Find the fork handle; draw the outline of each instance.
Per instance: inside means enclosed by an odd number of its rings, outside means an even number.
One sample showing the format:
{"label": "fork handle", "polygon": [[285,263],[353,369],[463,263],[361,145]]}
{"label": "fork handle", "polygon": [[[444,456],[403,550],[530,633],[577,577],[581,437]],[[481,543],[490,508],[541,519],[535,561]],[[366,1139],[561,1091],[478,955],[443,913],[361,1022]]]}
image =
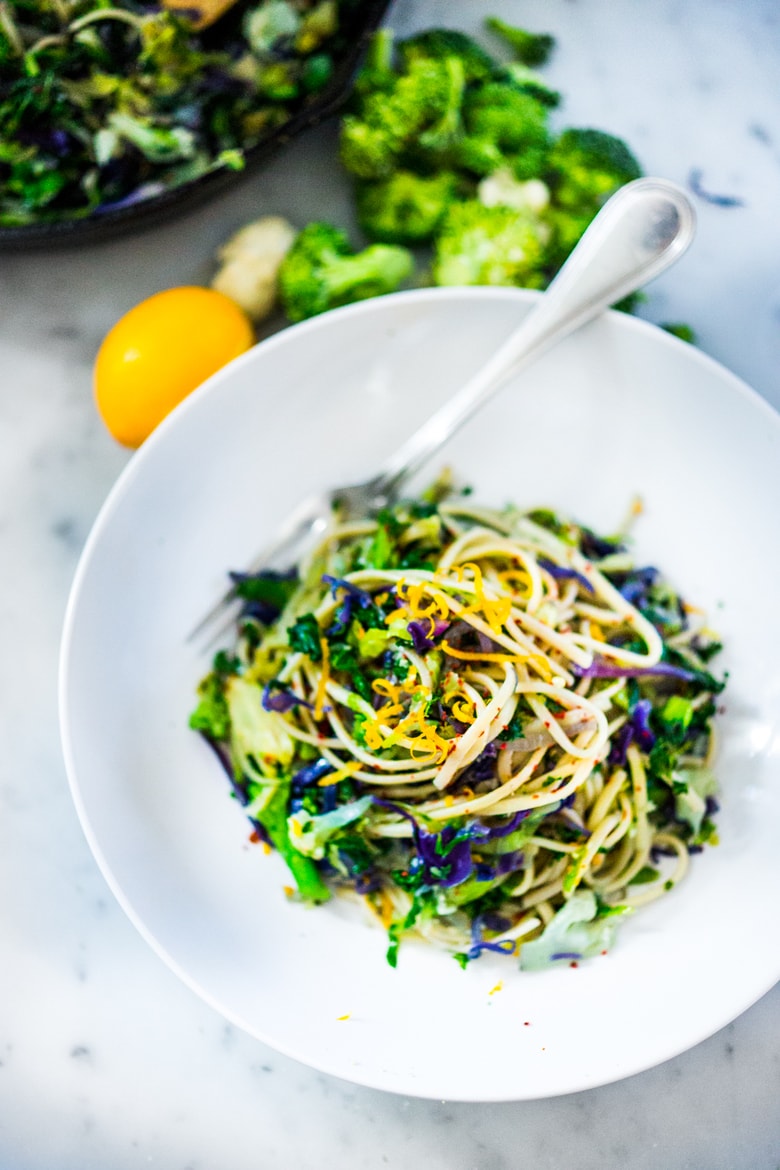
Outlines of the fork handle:
{"label": "fork handle", "polygon": [[520,325],[500,347],[486,365],[414,433],[388,461],[370,485],[379,502],[391,500],[407,478],[414,474],[511,375],[537,358],[543,351],[664,271],[688,248],[695,230],[695,214],[690,200],[678,186],[664,179],[644,178],[627,184],[607,201],[555,278]]}

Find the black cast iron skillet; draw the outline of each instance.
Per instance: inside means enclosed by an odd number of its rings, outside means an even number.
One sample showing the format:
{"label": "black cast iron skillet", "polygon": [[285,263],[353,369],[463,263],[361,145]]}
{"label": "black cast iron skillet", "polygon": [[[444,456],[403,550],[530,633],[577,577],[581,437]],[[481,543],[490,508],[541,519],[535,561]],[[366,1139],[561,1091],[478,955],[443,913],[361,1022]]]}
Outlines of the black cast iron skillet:
{"label": "black cast iron skillet", "polygon": [[0,228],[0,250],[6,251],[57,245],[79,244],[110,238],[122,233],[152,225],[203,202],[256,170],[269,156],[302,131],[333,115],[348,98],[359,62],[370,38],[382,20],[391,0],[362,0],[357,5],[346,7],[340,32],[341,49],[335,60],[335,69],[329,82],[317,96],[296,112],[287,121],[245,152],[245,168],[239,172],[222,169],[210,172],[138,203],[93,214],[85,218]]}

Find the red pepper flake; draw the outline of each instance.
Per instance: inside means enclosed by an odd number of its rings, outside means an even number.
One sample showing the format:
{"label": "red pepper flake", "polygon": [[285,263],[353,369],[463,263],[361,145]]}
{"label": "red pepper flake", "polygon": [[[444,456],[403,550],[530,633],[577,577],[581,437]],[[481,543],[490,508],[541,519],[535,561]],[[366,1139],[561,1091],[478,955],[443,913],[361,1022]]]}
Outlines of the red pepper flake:
{"label": "red pepper flake", "polygon": [[249,841],[254,844],[259,843],[262,839],[258,831],[253,829],[249,836]]}
{"label": "red pepper flake", "polygon": [[569,964],[570,967],[575,969],[578,968],[579,963],[575,960],[576,961],[571,961]]}
{"label": "red pepper flake", "polygon": [[525,1021],[524,1024],[524,1026],[530,1026],[530,1021]]}
{"label": "red pepper flake", "polygon": [[551,723],[549,721],[545,721],[544,723],[544,727],[547,729],[549,729],[551,727]]}

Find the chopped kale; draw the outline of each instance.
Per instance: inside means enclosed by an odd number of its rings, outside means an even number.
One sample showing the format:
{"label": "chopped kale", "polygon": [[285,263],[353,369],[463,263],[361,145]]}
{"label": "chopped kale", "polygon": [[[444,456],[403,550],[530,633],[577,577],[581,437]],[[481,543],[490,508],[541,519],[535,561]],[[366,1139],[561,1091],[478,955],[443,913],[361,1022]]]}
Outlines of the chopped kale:
{"label": "chopped kale", "polygon": [[321,631],[314,613],[307,613],[298,618],[292,626],[287,631],[290,647],[294,650],[307,655],[314,662],[322,661]]}

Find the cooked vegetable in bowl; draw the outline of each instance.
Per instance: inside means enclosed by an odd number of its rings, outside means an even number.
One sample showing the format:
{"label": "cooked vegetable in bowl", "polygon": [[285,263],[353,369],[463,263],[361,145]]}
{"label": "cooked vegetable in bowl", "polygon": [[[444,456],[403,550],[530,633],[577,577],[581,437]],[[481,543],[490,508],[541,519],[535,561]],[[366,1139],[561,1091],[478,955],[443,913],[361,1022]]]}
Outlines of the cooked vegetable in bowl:
{"label": "cooked vegetable in bowl", "polygon": [[301,901],[319,904],[339,892],[360,896],[389,932],[388,961],[395,967],[401,937],[412,932],[451,951],[463,965],[486,951],[518,956],[524,970],[606,954],[621,918],[672,889],[686,872],[690,855],[716,839],[712,723],[722,683],[708,670],[719,641],[652,567],[637,567],[621,537],[605,539],[548,511],[488,510],[436,489],[425,498],[403,503],[363,522],[336,523],[301,571],[233,575],[242,602],[237,645],[217,655],[190,721],[213,744],[258,835],[284,857]]}
{"label": "cooked vegetable in bowl", "polygon": [[241,0],[211,28],[198,32],[185,16],[136,0],[113,5],[95,0],[5,0],[0,5],[0,241],[8,243],[77,232],[79,227],[95,231],[166,206],[183,191],[212,189],[270,146],[330,110],[347,92],[365,35],[372,30],[387,5],[377,0]]}

